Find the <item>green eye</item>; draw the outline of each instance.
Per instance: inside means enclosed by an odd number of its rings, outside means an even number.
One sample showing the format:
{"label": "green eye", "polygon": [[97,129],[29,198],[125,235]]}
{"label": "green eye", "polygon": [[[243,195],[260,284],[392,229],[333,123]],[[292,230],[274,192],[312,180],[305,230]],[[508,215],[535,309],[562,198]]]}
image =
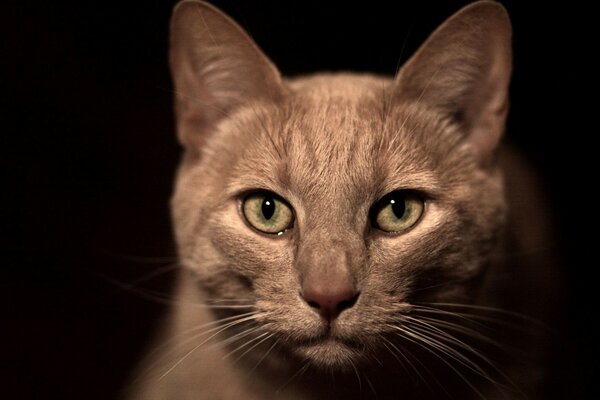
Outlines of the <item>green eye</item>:
{"label": "green eye", "polygon": [[373,226],[383,231],[395,233],[405,231],[417,223],[423,213],[424,207],[424,202],[416,195],[410,192],[404,191],[395,191],[385,196],[377,203],[373,209],[371,217]]}
{"label": "green eye", "polygon": [[286,230],[292,227],[294,218],[291,208],[280,198],[273,193],[265,192],[252,194],[245,198],[243,202],[242,209],[244,216],[250,225],[261,232],[272,234],[281,234]]}

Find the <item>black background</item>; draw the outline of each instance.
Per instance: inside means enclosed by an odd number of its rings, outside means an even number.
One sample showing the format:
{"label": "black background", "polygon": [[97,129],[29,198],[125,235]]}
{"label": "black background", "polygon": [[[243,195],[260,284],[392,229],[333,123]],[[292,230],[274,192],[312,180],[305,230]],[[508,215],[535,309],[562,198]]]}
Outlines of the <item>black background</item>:
{"label": "black background", "polygon": [[[24,399],[115,399],[165,311],[164,305],[147,297],[151,290],[168,293],[173,274],[147,275],[153,271],[167,268],[173,258],[167,202],[180,149],[174,140],[170,80],[166,63],[169,15],[174,1],[149,0],[133,2],[43,2],[0,5],[2,37],[1,164],[5,176],[0,197],[2,201],[2,324],[0,397]],[[591,193],[594,159],[591,138],[598,129],[586,122],[584,93],[591,92],[591,78],[584,72],[589,56],[586,16],[590,11],[572,2],[534,7],[533,2],[506,1],[514,26],[515,66],[508,134],[537,166],[554,207],[564,262],[564,278],[568,291],[562,357],[555,366],[554,398],[589,398],[595,374],[593,366],[597,352],[594,300],[597,284],[592,278],[597,250],[587,229],[597,230],[596,201]],[[220,1],[216,3],[245,27],[285,75],[291,75],[320,70],[356,70],[392,74],[440,22],[467,2],[441,1],[362,2],[357,5],[327,1]]]}

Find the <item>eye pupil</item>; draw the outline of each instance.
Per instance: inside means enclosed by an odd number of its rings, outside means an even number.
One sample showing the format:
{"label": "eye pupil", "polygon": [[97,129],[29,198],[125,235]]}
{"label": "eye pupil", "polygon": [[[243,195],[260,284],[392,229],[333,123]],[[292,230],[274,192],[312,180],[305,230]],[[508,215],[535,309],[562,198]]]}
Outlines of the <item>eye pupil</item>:
{"label": "eye pupil", "polygon": [[273,199],[269,197],[265,197],[262,204],[261,209],[263,215],[266,220],[267,220],[271,219],[275,212],[275,203]]}
{"label": "eye pupil", "polygon": [[400,219],[404,216],[406,209],[405,202],[401,199],[395,200],[397,199],[393,199],[389,202],[392,206],[392,210],[395,216]]}

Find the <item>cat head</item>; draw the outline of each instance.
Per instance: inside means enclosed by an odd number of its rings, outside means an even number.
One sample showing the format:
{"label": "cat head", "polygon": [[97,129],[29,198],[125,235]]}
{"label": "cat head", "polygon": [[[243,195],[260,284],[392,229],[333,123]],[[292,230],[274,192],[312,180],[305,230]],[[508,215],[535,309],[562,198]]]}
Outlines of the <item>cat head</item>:
{"label": "cat head", "polygon": [[211,5],[197,1],[183,1],[175,9],[171,24],[170,63],[175,86],[177,133],[185,151],[177,176],[172,211],[181,264],[192,271],[209,300],[236,299],[249,302],[256,311],[254,323],[277,339],[281,349],[318,365],[341,368],[365,356],[366,349],[373,348],[409,315],[413,307],[424,302],[470,302],[477,293],[477,282],[489,261],[505,217],[502,181],[494,155],[504,129],[511,66],[510,25],[506,12],[500,4],[484,0],[467,6],[442,24],[392,79],[362,74],[320,74],[286,81],[240,26]]}

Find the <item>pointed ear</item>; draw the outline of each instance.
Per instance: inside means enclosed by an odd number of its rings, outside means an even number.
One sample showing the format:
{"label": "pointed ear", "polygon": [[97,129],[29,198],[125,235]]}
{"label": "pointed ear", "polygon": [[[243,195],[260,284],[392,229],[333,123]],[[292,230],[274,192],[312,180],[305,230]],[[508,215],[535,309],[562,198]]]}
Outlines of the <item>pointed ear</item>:
{"label": "pointed ear", "polygon": [[463,8],[442,24],[403,67],[396,77],[398,99],[420,102],[434,108],[461,125],[468,141],[478,153],[482,164],[487,164],[492,160],[494,151],[503,133],[508,109],[508,89],[511,72],[511,26],[506,10],[498,3],[490,1],[478,1]]}
{"label": "pointed ear", "polygon": [[283,93],[280,75],[278,71],[240,26],[216,8],[202,1],[186,0],[179,3],[175,8],[171,19],[170,50],[170,66],[175,89],[175,103],[178,139],[189,152],[198,154],[206,137],[220,120],[227,116],[240,105],[259,100],[277,100]]}

